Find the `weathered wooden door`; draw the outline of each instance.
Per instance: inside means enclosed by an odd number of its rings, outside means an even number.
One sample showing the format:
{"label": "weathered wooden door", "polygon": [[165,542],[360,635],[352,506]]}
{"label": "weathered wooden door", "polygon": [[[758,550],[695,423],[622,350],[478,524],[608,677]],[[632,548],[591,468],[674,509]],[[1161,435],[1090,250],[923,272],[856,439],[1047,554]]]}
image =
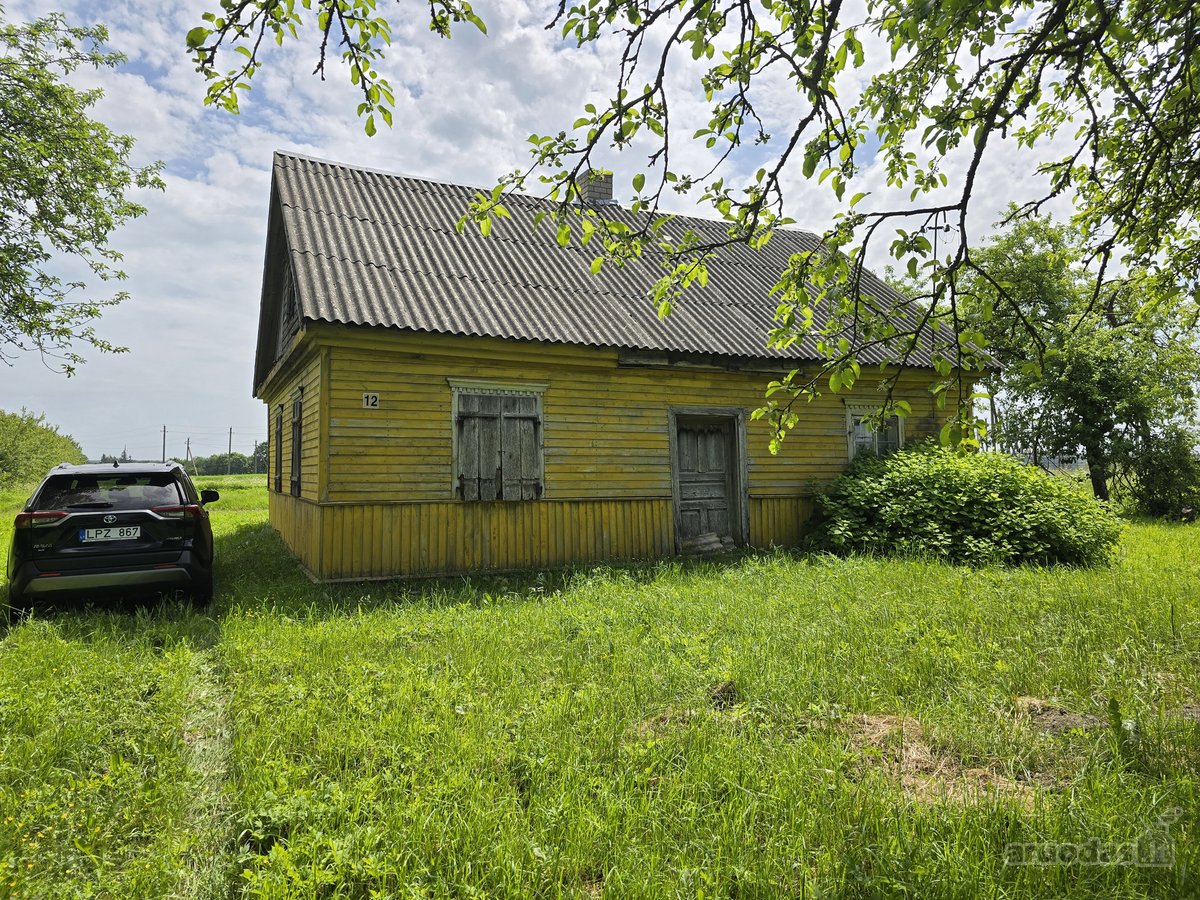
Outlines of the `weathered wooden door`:
{"label": "weathered wooden door", "polygon": [[735,536],[736,509],[734,493],[735,487],[734,466],[735,462],[733,421],[727,420],[678,417],[677,422],[675,471],[678,481],[678,511],[679,539],[681,546],[701,535],[715,533],[719,538],[733,540]]}

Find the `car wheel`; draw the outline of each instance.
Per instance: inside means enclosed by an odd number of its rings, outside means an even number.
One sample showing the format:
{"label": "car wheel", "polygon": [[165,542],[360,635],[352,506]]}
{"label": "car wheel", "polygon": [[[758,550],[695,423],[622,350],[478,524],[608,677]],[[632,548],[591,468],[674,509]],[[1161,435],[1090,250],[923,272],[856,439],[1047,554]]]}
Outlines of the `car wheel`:
{"label": "car wheel", "polygon": [[200,577],[193,584],[190,593],[193,606],[198,609],[204,609],[208,607],[212,601],[214,589],[213,577],[211,571],[205,575]]}
{"label": "car wheel", "polygon": [[7,591],[7,604],[4,612],[9,623],[15,623],[33,611],[32,602],[16,589],[10,585]]}

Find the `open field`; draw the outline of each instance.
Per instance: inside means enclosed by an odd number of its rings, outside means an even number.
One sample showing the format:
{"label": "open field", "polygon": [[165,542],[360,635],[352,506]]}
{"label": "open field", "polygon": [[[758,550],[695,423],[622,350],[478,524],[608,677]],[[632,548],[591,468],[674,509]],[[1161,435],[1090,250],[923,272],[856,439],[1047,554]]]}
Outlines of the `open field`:
{"label": "open field", "polygon": [[[929,563],[749,555],[719,562],[594,569],[517,577],[321,587],[308,583],[268,526],[262,475],[200,480],[223,491],[211,514],[218,537],[217,600],[204,616],[181,602],[54,610],[12,627],[0,643],[0,897],[886,897],[1172,897],[1200,895],[1200,526],[1131,525],[1114,568],[1094,571],[964,570]],[[22,491],[0,494],[0,539],[5,546]],[[1052,865],[1005,865],[1034,855],[1011,844],[1054,843]]]}

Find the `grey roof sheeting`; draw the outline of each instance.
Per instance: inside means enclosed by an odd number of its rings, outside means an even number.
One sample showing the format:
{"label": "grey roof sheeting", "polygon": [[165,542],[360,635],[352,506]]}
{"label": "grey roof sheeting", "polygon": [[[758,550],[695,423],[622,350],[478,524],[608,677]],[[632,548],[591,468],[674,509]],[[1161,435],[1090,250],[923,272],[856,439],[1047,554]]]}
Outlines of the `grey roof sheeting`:
{"label": "grey roof sheeting", "polygon": [[[486,239],[474,227],[459,235],[454,226],[477,190],[473,188],[378,172],[276,152],[274,173],[302,317],[308,320],[455,334],[662,352],[767,359],[818,359],[814,343],[808,340],[780,352],[765,345],[779,301],[770,292],[793,253],[819,246],[813,235],[790,229],[778,231],[761,251],[734,245],[708,264],[708,286],[687,291],[670,315],[660,320],[647,294],[664,271],[650,252],[620,267],[607,263],[596,276],[588,269],[595,250],[558,246],[551,228],[533,229],[534,214],[554,208],[544,201],[518,196],[504,201],[513,218],[497,221]],[[687,228],[715,241],[725,238],[725,223],[677,216],[666,229],[678,237]],[[866,289],[899,305],[903,299],[870,273]],[[928,338],[909,358],[910,365],[931,366]],[[871,347],[859,354],[863,363],[879,363],[889,356],[883,348]]]}

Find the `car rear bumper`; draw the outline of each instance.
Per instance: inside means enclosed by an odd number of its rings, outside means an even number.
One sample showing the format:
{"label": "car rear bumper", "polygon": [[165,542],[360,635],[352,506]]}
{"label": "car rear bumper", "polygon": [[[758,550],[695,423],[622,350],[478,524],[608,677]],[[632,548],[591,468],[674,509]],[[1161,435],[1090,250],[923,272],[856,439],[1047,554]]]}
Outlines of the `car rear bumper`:
{"label": "car rear bumper", "polygon": [[177,562],[138,567],[108,567],[89,569],[54,570],[51,563],[40,566],[28,561],[11,577],[11,584],[20,594],[31,598],[67,595],[112,594],[136,594],[165,590],[188,589],[208,574],[190,553],[184,552]]}

